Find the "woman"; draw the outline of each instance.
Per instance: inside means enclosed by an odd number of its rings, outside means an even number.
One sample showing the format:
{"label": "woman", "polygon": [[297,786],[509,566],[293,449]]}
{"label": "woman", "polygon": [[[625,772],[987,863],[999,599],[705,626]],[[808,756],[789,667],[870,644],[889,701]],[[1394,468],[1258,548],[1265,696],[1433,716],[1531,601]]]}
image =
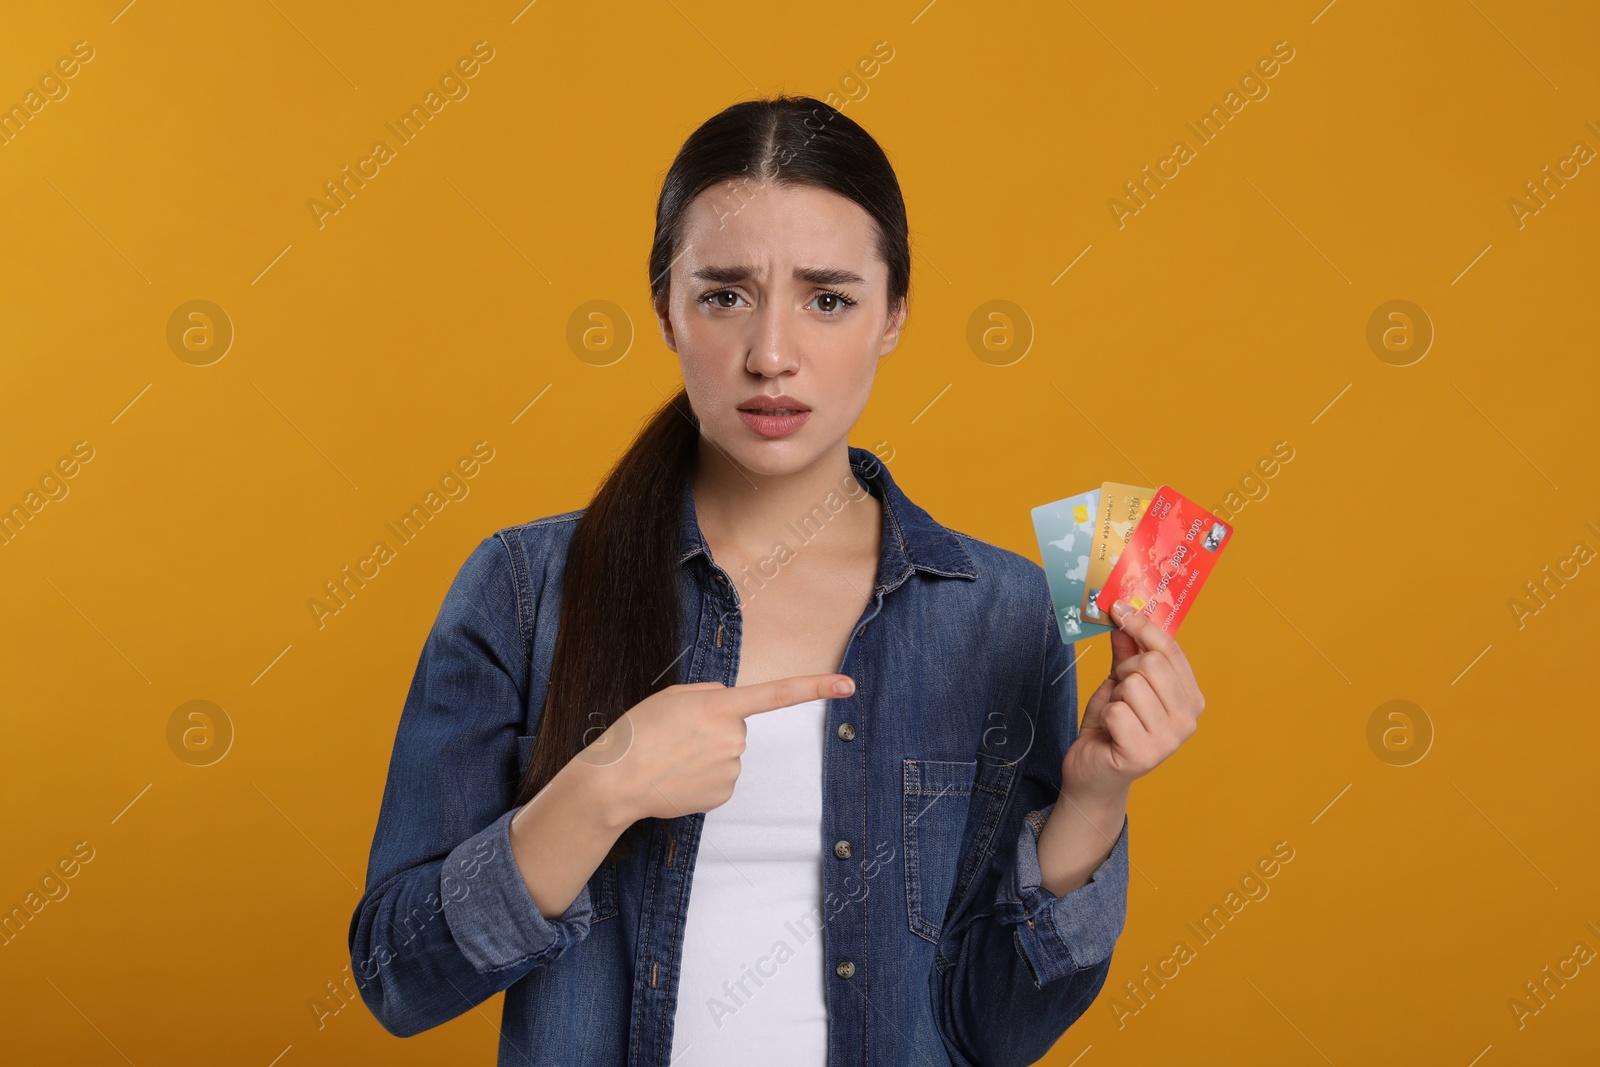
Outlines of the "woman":
{"label": "woman", "polygon": [[500,1064],[878,1064],[1031,1064],[1044,1054],[1101,990],[1125,915],[1128,787],[1189,737],[1204,702],[1178,644],[1141,615],[1111,633],[1114,667],[1092,696],[1079,731],[1073,647],[1061,642],[1042,569],[1026,557],[943,527],[905,496],[876,455],[846,442],[905,320],[910,264],[904,203],[888,159],[860,125],[818,100],[784,97],[732,105],[690,135],[665,178],[649,262],[653,301],[665,341],[680,359],[685,387],[654,415],[586,508],[499,530],[475,548],[448,592],[403,708],[362,898],[349,929],[352,964],[367,1005],[391,1033],[415,1035],[505,990]]}

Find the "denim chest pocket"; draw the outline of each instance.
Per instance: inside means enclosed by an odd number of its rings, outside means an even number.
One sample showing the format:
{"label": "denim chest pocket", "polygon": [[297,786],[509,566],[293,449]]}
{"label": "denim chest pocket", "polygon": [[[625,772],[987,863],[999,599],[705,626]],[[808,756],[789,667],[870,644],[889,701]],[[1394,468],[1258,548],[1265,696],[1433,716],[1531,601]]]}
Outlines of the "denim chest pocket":
{"label": "denim chest pocket", "polygon": [[[617,872],[615,863],[602,863],[588,882],[592,912],[590,921],[591,925],[618,914]],[[518,782],[519,786],[531,762],[536,735],[517,736],[518,756]]]}
{"label": "denim chest pocket", "polygon": [[903,764],[903,839],[908,923],[911,932],[937,944],[942,922],[956,879],[963,833],[977,772],[977,761],[938,761],[906,759]]}

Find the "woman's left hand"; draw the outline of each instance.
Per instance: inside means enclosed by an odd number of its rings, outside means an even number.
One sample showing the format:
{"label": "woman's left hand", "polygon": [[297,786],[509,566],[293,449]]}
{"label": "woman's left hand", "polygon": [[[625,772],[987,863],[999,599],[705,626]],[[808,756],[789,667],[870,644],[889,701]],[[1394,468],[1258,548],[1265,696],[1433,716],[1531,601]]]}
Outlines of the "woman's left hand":
{"label": "woman's left hand", "polygon": [[1147,616],[1117,601],[1111,615],[1119,627],[1109,633],[1112,649],[1112,671],[1090,697],[1076,741],[1067,749],[1062,768],[1063,793],[1087,799],[1125,798],[1133,780],[1151,771],[1194,733],[1205,702],[1188,662],[1177,641]]}

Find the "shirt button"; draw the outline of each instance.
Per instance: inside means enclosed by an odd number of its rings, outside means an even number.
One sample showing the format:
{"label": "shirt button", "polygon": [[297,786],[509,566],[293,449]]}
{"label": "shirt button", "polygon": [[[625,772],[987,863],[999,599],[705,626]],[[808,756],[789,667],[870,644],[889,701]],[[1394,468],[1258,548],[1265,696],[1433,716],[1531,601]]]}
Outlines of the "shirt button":
{"label": "shirt button", "polygon": [[855,966],[853,962],[847,959],[838,963],[835,968],[835,972],[839,977],[847,979],[853,976],[855,972]]}
{"label": "shirt button", "polygon": [[852,723],[844,722],[838,728],[838,736],[845,741],[852,741],[856,735],[856,730]]}
{"label": "shirt button", "polygon": [[838,840],[833,847],[833,852],[836,857],[840,859],[846,859],[850,858],[852,851],[850,843],[846,840]]}

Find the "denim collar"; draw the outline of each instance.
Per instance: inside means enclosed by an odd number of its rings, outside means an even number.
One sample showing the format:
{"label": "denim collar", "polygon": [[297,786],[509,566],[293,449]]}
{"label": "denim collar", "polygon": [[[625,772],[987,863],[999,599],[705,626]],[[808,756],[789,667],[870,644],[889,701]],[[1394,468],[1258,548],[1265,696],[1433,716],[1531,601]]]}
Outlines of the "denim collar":
{"label": "denim collar", "polygon": [[[886,592],[898,587],[916,570],[939,576],[977,578],[975,561],[955,533],[939,523],[900,490],[884,464],[870,450],[847,445],[851,469],[857,477],[883,505],[883,533],[877,582]],[[680,565],[701,554],[709,565],[712,555],[699,527],[692,494],[692,478],[684,478],[682,493]]]}

